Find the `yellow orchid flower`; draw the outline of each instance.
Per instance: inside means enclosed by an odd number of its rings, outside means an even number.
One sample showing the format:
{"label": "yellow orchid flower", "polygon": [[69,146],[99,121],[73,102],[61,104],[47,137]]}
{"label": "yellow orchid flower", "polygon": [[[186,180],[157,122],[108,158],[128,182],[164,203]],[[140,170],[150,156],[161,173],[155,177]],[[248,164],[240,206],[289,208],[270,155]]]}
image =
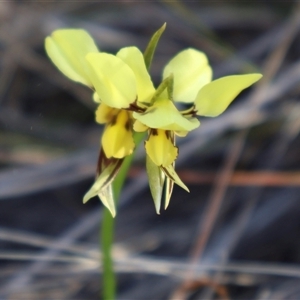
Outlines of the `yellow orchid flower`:
{"label": "yellow orchid flower", "polygon": [[[162,90],[156,92],[145,112],[134,112],[133,117],[137,120],[134,124],[134,130],[138,131],[143,131],[148,130],[148,139],[145,143],[145,147],[147,156],[151,161],[149,164],[152,173],[154,168],[150,164],[153,163],[161,170],[168,179],[177,184],[188,191],[188,189],[180,179],[174,169],[174,164],[178,154],[178,149],[175,145],[175,135],[184,136],[190,131],[195,129],[200,125],[199,121],[195,118],[196,115],[209,116],[215,117],[223,112],[240,92],[261,78],[262,74],[254,74],[227,76],[212,82],[212,70],[204,53],[194,49],[187,49],[176,55],[166,66],[163,71],[163,79]],[[158,192],[150,181],[150,186],[154,200],[157,212],[159,213],[161,198],[161,191]],[[180,102],[194,105],[189,109],[180,113],[173,102]],[[165,197],[165,208],[168,206],[172,191],[172,187]],[[161,190],[163,189],[164,179],[161,180]],[[151,182],[153,176],[149,176]],[[165,177],[160,175],[161,178]]]}
{"label": "yellow orchid flower", "polygon": [[134,124],[134,130],[138,132],[149,130],[149,134],[148,139],[145,144],[146,153],[156,165],[162,169],[166,176],[183,188],[188,191],[188,189],[180,179],[173,168],[173,164],[178,154],[178,149],[175,145],[175,134],[182,135],[182,132],[188,132],[196,128],[200,125],[199,121],[195,118],[186,118],[181,115],[171,100],[164,98],[158,100],[143,113],[133,113],[134,118],[137,120]]}
{"label": "yellow orchid flower", "polygon": [[81,29],[61,29],[53,32],[45,41],[45,47],[48,55],[61,72],[71,79],[86,85],[96,90],[93,96],[94,100],[101,103],[96,112],[96,121],[101,124],[107,123],[102,138],[102,144],[106,157],[123,158],[133,152],[135,146],[132,137],[132,118],[130,113],[122,111],[122,109],[127,109],[137,101],[146,102],[151,98],[155,91],[153,84],[146,68],[142,53],[135,47],[129,47],[121,49],[116,56],[106,53],[100,53],[92,38],[87,32]]}
{"label": "yellow orchid flower", "polygon": [[[61,72],[72,80],[86,85],[94,90],[93,98],[99,105],[96,111],[96,121],[101,124],[106,124],[102,137],[100,154],[98,164],[98,177],[94,184],[84,198],[85,203],[89,198],[98,194],[105,206],[108,207],[114,216],[115,210],[112,199],[110,183],[117,173],[124,158],[132,153],[135,147],[132,128],[133,120],[131,110],[139,111],[136,102],[147,103],[155,92],[154,87],[146,67],[143,55],[137,47],[127,47],[122,49],[115,55],[99,52],[99,51],[92,38],[87,32],[81,29],[63,29],[54,31],[45,41],[45,48],[48,55],[52,61]],[[111,172],[115,173],[109,176],[107,175]]]}
{"label": "yellow orchid flower", "polygon": [[[175,143],[175,136],[183,137],[200,125],[196,115],[214,117],[223,113],[238,94],[261,78],[262,74],[231,75],[212,81],[212,71],[207,58],[203,52],[193,49],[187,49],[180,52],[165,66],[162,76],[162,82],[156,90],[148,72],[157,43],[165,28],[165,23],[152,37],[143,55],[137,47],[124,47],[115,55],[99,51],[93,40],[86,31],[79,29],[66,29],[54,31],[51,36],[47,37],[45,43],[46,52],[58,69],[70,79],[83,84],[93,89],[93,98],[99,105],[96,111],[96,121],[100,124],[105,124],[101,142],[102,146],[100,152],[98,164],[97,177],[93,185],[84,198],[84,203],[97,194],[113,216],[116,214],[111,183],[118,172],[125,157],[132,154],[135,147],[133,132],[148,132],[148,137],[145,142],[146,162],[150,188],[158,214],[160,209],[163,189],[165,192],[165,209],[169,205],[174,183],[189,191],[175,171],[174,166],[179,151]],[[186,110],[180,112],[176,106],[177,101],[192,106]]]}

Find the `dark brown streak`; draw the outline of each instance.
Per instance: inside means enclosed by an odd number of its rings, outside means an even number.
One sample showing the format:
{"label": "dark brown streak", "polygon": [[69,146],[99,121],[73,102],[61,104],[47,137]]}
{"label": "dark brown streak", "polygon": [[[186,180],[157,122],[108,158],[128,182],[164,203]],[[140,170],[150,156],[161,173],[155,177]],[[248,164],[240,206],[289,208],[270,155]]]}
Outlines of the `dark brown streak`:
{"label": "dark brown streak", "polygon": [[141,108],[143,107],[138,106],[137,101],[136,99],[134,102],[130,104],[128,108],[124,109],[127,110],[140,113],[144,113],[146,110],[146,108]]}
{"label": "dark brown streak", "polygon": [[160,166],[164,171],[169,178],[174,181],[175,181],[175,180],[167,170],[165,167],[161,166]]}
{"label": "dark brown streak", "polygon": [[189,111],[185,112],[182,113],[183,116],[189,116],[196,117],[198,110],[195,109],[195,105],[193,105]]}
{"label": "dark brown streak", "polygon": [[111,182],[114,178],[118,172],[123,162],[124,158],[120,159],[112,158],[115,160],[117,160],[117,162],[113,170],[110,175],[104,183],[103,186],[105,186]]}
{"label": "dark brown streak", "polygon": [[157,136],[158,134],[157,129],[151,128],[150,130],[149,137],[150,135]]}
{"label": "dark brown streak", "polygon": [[128,119],[125,124],[125,128],[127,131],[131,131],[133,121],[132,123],[132,121],[129,115],[128,114]]}

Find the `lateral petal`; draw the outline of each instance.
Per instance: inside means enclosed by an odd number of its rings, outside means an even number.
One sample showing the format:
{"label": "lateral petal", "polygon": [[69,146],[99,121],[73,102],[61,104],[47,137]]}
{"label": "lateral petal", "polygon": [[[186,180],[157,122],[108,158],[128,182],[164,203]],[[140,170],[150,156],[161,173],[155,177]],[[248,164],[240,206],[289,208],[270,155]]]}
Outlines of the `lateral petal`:
{"label": "lateral petal", "polygon": [[195,105],[198,115],[202,116],[215,117],[219,115],[224,112],[229,105],[242,90],[248,87],[260,79],[263,76],[260,74],[248,74],[246,75],[239,75],[227,76],[213,81],[202,88],[197,95],[195,102]]}
{"label": "lateral petal", "polygon": [[99,51],[92,38],[85,30],[79,29],[62,29],[55,31],[45,39],[45,48],[48,55],[57,68],[66,76],[72,80],[91,87],[92,83],[90,79],[90,69],[84,57],[89,53],[97,53]]}
{"label": "lateral petal", "polygon": [[174,101],[189,103],[193,102],[199,90],[205,85],[211,81],[212,77],[212,70],[208,63],[208,59],[204,53],[194,49],[186,49],[177,54],[165,67],[163,73],[163,79],[167,78],[169,75],[173,74],[174,78],[174,88],[173,93]]}

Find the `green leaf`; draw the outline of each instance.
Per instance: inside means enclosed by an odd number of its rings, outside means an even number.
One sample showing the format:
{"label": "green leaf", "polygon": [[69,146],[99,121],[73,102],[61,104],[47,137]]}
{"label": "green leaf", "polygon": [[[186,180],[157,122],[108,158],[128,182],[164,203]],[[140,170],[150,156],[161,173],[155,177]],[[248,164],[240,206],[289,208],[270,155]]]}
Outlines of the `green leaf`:
{"label": "green leaf", "polygon": [[155,51],[160,38],[166,27],[166,23],[164,23],[162,27],[154,33],[150,40],[144,53],[144,57],[146,68],[149,70],[151,66],[152,61],[154,54]]}
{"label": "green leaf", "polygon": [[147,154],[146,156],[146,167],[149,181],[149,185],[152,197],[153,198],[156,211],[157,214],[160,214],[161,201],[164,184],[165,176],[163,172],[161,170],[151,159]]}
{"label": "green leaf", "polygon": [[229,105],[242,90],[248,87],[260,79],[263,76],[260,74],[248,74],[244,75],[238,75],[228,76],[215,80],[208,84],[203,87],[196,96],[195,105],[197,111],[197,115],[203,116],[214,117],[219,115],[226,110]]}

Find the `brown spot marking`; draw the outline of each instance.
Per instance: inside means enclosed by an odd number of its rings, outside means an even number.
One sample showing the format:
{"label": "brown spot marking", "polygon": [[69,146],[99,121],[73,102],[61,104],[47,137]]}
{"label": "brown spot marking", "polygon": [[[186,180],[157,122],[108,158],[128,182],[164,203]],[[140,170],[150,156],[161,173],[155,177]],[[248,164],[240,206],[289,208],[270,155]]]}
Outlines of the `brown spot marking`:
{"label": "brown spot marking", "polygon": [[114,126],[116,124],[117,120],[118,114],[115,114],[112,118],[110,123],[109,121],[109,125],[111,126]]}
{"label": "brown spot marking", "polygon": [[144,108],[140,107],[137,103],[137,100],[134,101],[134,102],[130,104],[128,108],[126,108],[126,110],[140,113],[144,113],[146,110],[146,108]]}
{"label": "brown spot marking", "polygon": [[132,125],[132,121],[128,113],[128,118],[125,124],[125,128],[127,131],[131,131]]}
{"label": "brown spot marking", "polygon": [[158,130],[153,128],[150,129],[150,134],[148,135],[152,135],[157,136],[158,134]]}

